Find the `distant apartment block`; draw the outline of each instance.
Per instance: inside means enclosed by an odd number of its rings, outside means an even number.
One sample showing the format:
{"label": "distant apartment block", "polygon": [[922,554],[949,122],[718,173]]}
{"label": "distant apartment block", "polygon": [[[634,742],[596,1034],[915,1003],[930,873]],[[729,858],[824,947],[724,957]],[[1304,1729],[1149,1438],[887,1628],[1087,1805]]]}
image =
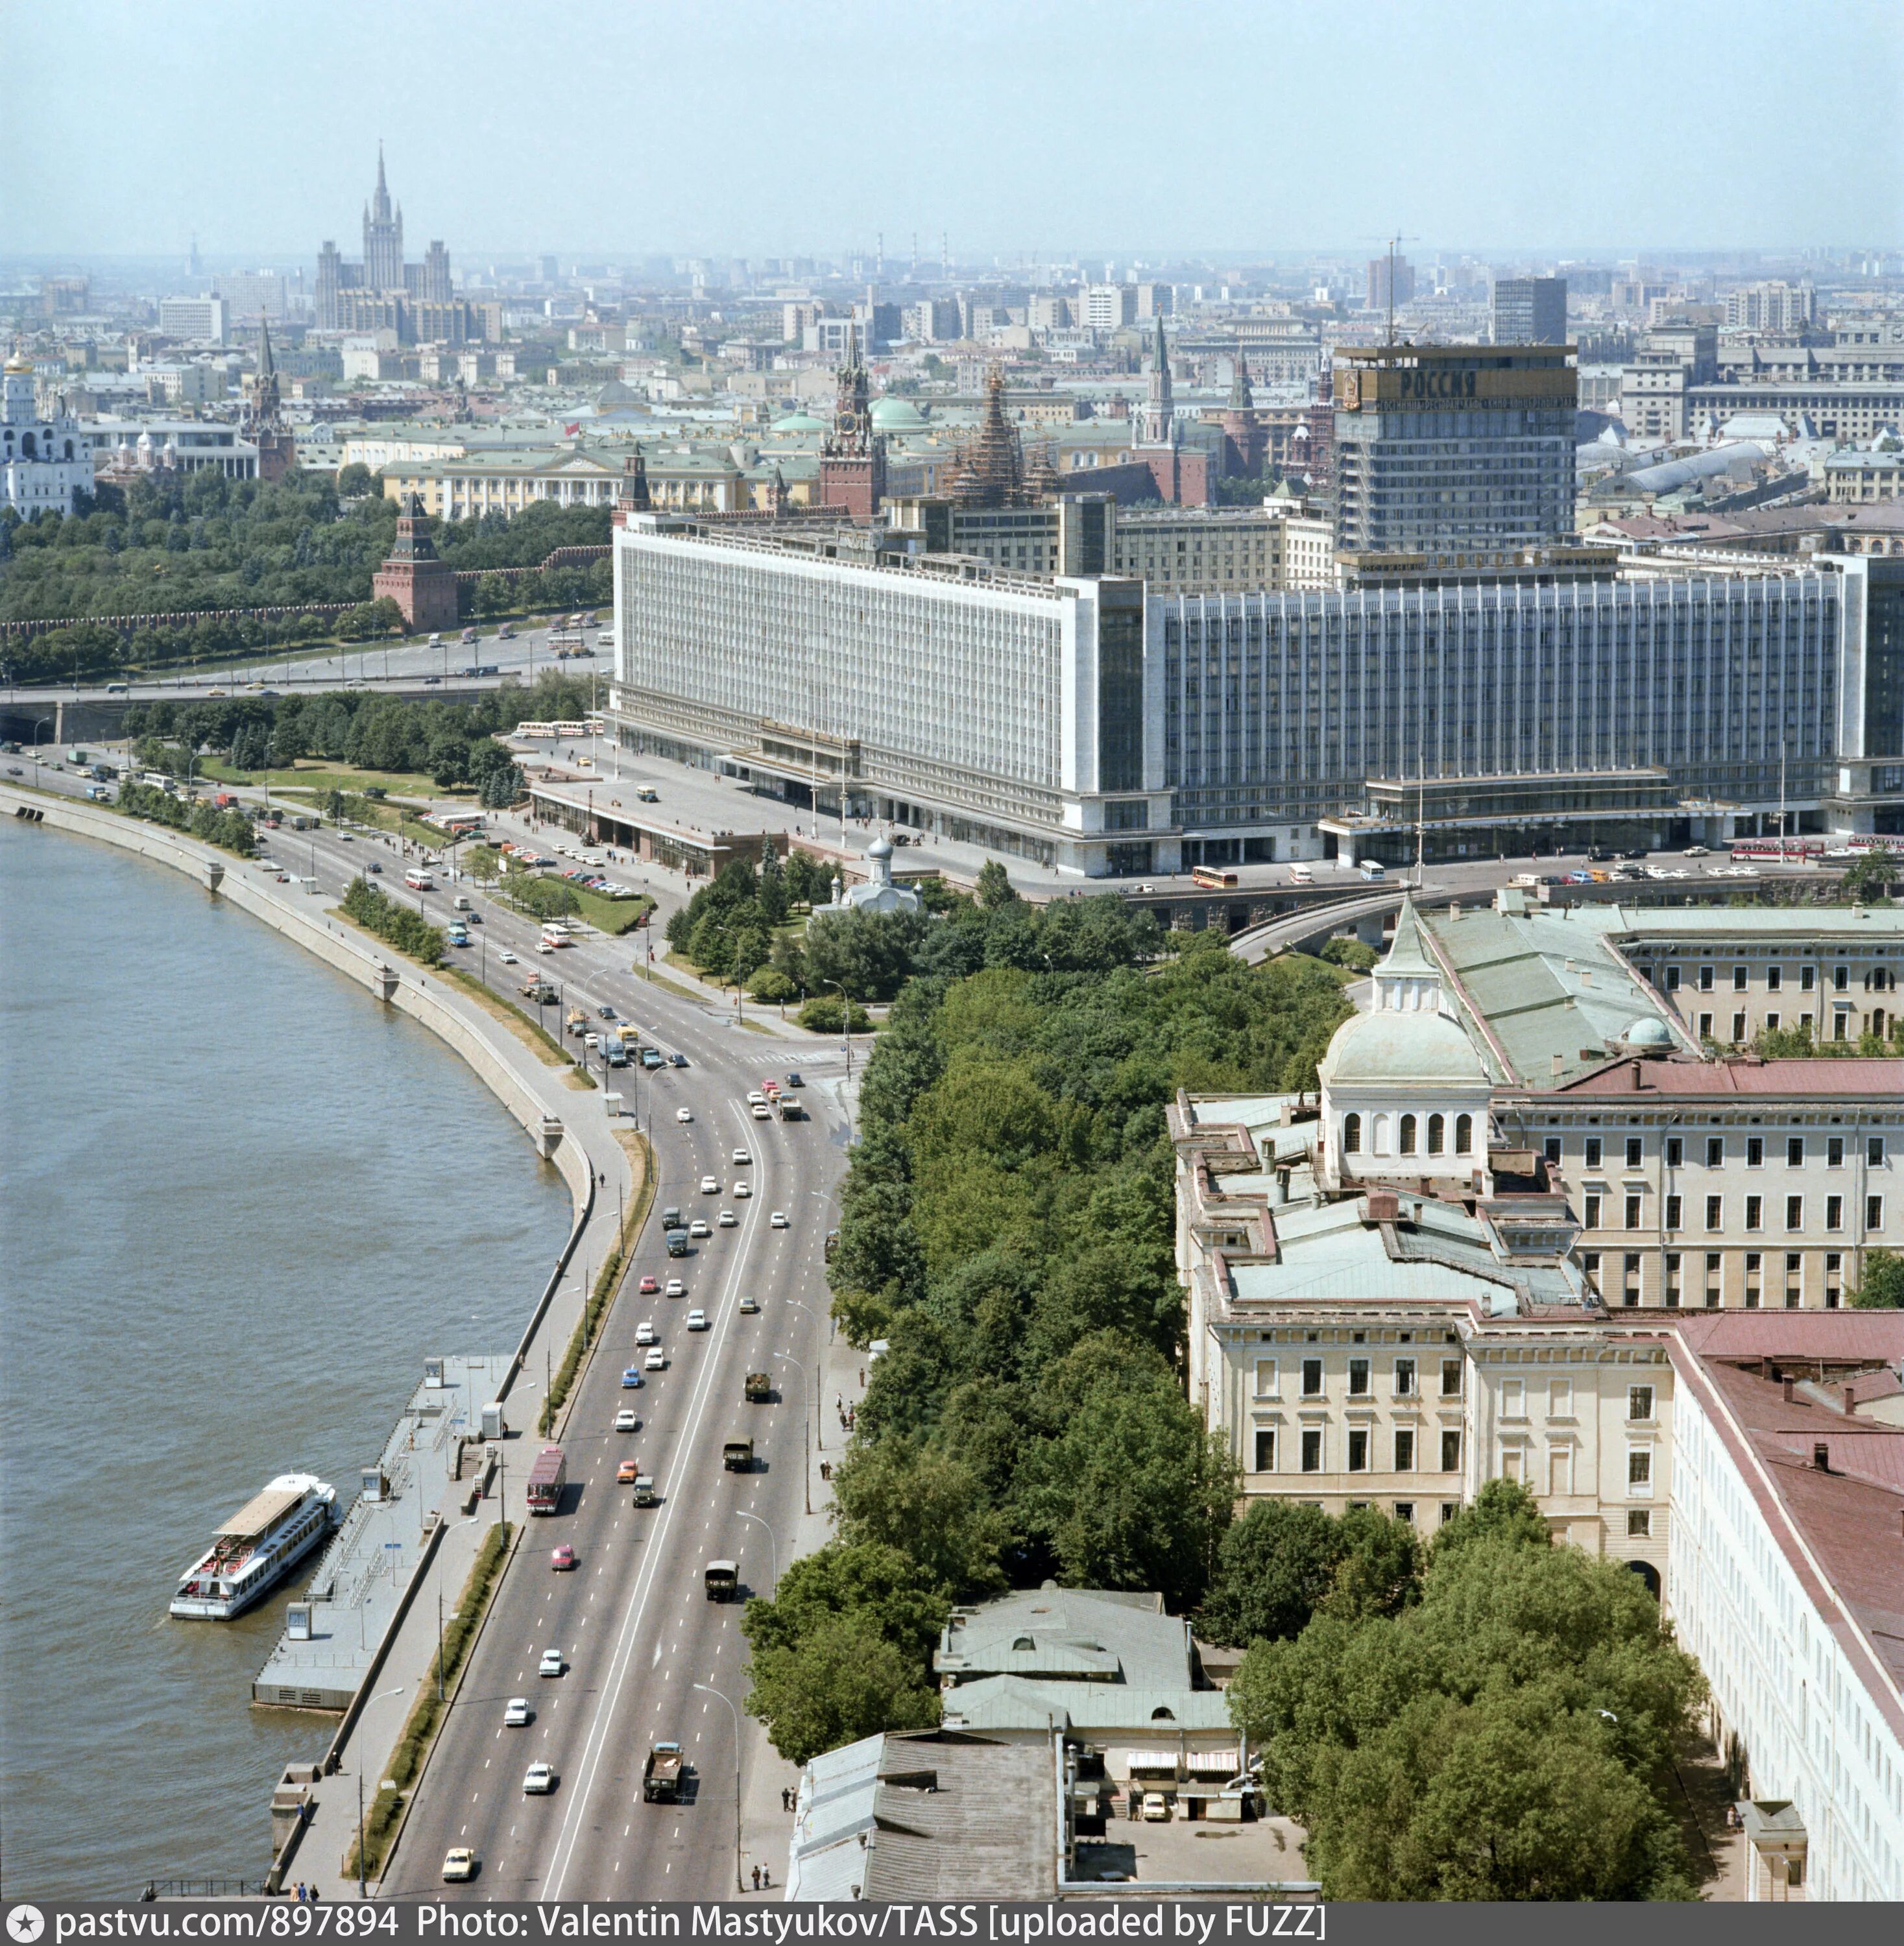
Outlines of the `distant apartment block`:
{"label": "distant apartment block", "polygon": [[1494,286],[1491,310],[1491,338],[1496,345],[1523,344],[1562,344],[1567,342],[1567,281],[1559,277],[1530,277],[1497,280]]}
{"label": "distant apartment block", "polygon": [[166,298],[159,301],[159,329],[161,335],[169,338],[222,344],[225,341],[227,320],[224,301],[216,296]]}

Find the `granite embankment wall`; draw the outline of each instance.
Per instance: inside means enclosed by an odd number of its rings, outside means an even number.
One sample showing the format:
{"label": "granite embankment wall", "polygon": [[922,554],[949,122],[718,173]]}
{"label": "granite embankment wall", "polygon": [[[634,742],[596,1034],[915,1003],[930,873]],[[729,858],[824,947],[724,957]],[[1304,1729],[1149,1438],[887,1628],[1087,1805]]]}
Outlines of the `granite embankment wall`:
{"label": "granite embankment wall", "polygon": [[545,1145],[545,1123],[563,1120],[555,1097],[542,1095],[491,1042],[443,982],[395,959],[387,959],[361,936],[330,916],[317,897],[280,888],[252,864],[196,840],[99,806],[12,786],[0,786],[0,815],[11,817],[23,807],[37,813],[44,826],[97,839],[179,871],[210,890],[215,867],[219,874],[215,894],[278,930],[355,983],[420,1021],[460,1055],[561,1170],[571,1191],[577,1227],[586,1219],[594,1173],[578,1140],[566,1129],[551,1152]]}

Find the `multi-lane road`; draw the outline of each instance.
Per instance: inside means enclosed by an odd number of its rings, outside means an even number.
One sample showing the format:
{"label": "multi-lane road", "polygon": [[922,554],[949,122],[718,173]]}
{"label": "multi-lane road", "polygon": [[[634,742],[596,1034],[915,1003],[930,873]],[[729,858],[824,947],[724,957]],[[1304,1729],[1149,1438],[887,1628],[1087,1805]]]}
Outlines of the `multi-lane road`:
{"label": "multi-lane road", "polygon": [[[640,1110],[657,1171],[653,1209],[564,1429],[570,1482],[561,1512],[524,1521],[522,1488],[536,1450],[535,1387],[526,1385],[505,1448],[503,1509],[525,1531],[496,1594],[383,1882],[386,1894],[474,1898],[719,1897],[735,1886],[737,1726],[744,1791],[758,1764],[778,1762],[740,1706],[746,1692],[740,1606],[706,1599],[704,1570],[713,1558],[737,1561],[743,1592],[769,1592],[790,1558],[819,1460],[808,1449],[827,1324],[822,1254],[847,1156],[840,1050],[749,1031],[724,1010],[638,978],[633,941],[598,938],[546,957],[533,951],[539,928],[462,882],[455,886],[481,912],[483,949],[455,953],[457,963],[511,995],[532,968],[561,979],[566,1003],[638,1022],[644,1039],[688,1064],[601,1076]],[[328,829],[260,835],[286,866],[334,894],[374,856],[393,896],[405,897],[400,856],[366,832],[348,842]],[[641,1774],[651,1741],[669,1737],[684,1745],[690,1770],[678,1805],[645,1805]],[[804,1075],[805,1120],[755,1120],[744,1098],[767,1076]],[[658,1218],[672,1204],[710,1226],[685,1260],[667,1257]],[[623,1368],[642,1361],[635,1329],[653,1324],[667,1364],[624,1389]],[[617,1472],[630,1458],[656,1481],[659,1504],[638,1510]],[[445,1852],[461,1845],[476,1852],[478,1875],[467,1886],[441,1883]],[[739,1435],[755,1441],[753,1471],[725,1471],[722,1447]],[[524,1793],[524,1773],[537,1760],[553,1766],[557,1788],[545,1796]],[[748,1404],[743,1381],[753,1370],[771,1375],[773,1402]],[[641,1295],[643,1277],[682,1279],[684,1296]],[[526,1697],[534,1713],[524,1728],[503,1728],[505,1704]],[[563,1653],[564,1675],[539,1678],[538,1660],[552,1647]],[[422,895],[432,919],[448,916],[449,891]],[[575,1550],[574,1569],[555,1572],[551,1552],[563,1543]],[[778,1878],[784,1852],[750,1855]],[[614,1430],[623,1406],[639,1414],[638,1432]],[[45,781],[76,795],[82,779],[55,773]],[[709,1328],[689,1333],[687,1314],[698,1308]]]}
{"label": "multi-lane road", "polygon": [[[640,1109],[657,1169],[653,1213],[635,1249],[621,1296],[577,1390],[564,1432],[570,1480],[561,1513],[531,1519],[499,1591],[383,1883],[386,1893],[493,1898],[716,1897],[734,1883],[736,1719],[746,1778],[765,1747],[758,1725],[738,1713],[746,1690],[740,1607],[706,1598],[706,1561],[737,1561],[744,1593],[771,1592],[806,1503],[814,1394],[827,1307],[822,1252],[845,1160],[845,1117],[831,1081],[842,1072],[838,1049],[773,1038],[737,1027],[729,1015],[633,975],[633,941],[598,939],[544,956],[533,952],[538,928],[463,881],[455,885],[481,913],[478,949],[454,953],[458,964],[509,993],[534,969],[561,982],[565,1004],[598,1017],[604,1002],[686,1067],[607,1071],[601,1078]],[[312,843],[326,890],[379,854],[392,895],[406,897],[397,860],[364,833],[348,845],[329,830],[282,837],[287,863]],[[645,1805],[640,1780],[651,1742],[666,1737],[684,1745],[691,1771],[680,1805]],[[765,1076],[804,1075],[807,1120],[756,1121],[744,1099]],[[521,1486],[540,1441],[529,1429],[507,1442],[506,1512],[522,1521]],[[685,1260],[667,1257],[658,1217],[670,1205],[711,1228]],[[623,1368],[643,1361],[636,1326],[653,1324],[668,1363],[625,1389]],[[659,1504],[638,1509],[617,1472],[631,1458],[656,1481]],[[464,1887],[442,1884],[444,1854],[459,1845],[475,1851],[479,1875]],[[722,1447],[740,1434],[755,1440],[754,1470],[726,1472]],[[750,1406],[742,1395],[746,1373],[765,1370],[774,1378],[775,1402]],[[545,1796],[524,1793],[524,1773],[537,1760],[553,1766],[557,1787]],[[504,1728],[505,1705],[521,1696],[534,1713],[526,1727]],[[640,1294],[647,1276],[685,1284],[682,1297]],[[539,1678],[539,1659],[551,1647],[563,1652],[564,1675]],[[447,917],[448,891],[422,895],[430,917]],[[638,1413],[638,1432],[613,1429],[623,1407]],[[573,1548],[574,1569],[554,1571],[553,1549]],[[687,1314],[698,1308],[709,1329],[689,1333]]]}

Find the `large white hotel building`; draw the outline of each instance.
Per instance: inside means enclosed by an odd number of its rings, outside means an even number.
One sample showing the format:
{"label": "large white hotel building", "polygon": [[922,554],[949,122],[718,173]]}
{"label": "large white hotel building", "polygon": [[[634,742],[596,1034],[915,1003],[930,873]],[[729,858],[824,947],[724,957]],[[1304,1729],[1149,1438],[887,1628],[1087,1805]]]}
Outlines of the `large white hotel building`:
{"label": "large white hotel building", "polygon": [[1520,851],[1532,842],[1717,842],[1773,828],[1782,805],[1797,830],[1904,829],[1904,561],[1825,557],[1788,573],[1668,579],[1513,579],[1467,585],[1164,595],[1134,577],[1018,574],[957,556],[925,560],[863,530],[707,524],[620,509],[614,536],[617,648],[610,712],[625,746],[753,777],[793,798],[903,822],[1080,876],[1141,876],[1207,865],[1332,855],[1410,857],[1420,822],[1432,856]]}

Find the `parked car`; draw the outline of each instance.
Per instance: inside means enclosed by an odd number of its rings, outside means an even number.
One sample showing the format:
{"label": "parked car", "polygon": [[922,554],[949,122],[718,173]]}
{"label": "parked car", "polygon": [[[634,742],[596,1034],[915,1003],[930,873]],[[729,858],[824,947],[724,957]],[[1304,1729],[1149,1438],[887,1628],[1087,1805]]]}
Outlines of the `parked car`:
{"label": "parked car", "polygon": [[1143,1796],[1141,1805],[1141,1818],[1145,1821],[1169,1821],[1171,1815],[1170,1802],[1162,1793],[1147,1792]]}

